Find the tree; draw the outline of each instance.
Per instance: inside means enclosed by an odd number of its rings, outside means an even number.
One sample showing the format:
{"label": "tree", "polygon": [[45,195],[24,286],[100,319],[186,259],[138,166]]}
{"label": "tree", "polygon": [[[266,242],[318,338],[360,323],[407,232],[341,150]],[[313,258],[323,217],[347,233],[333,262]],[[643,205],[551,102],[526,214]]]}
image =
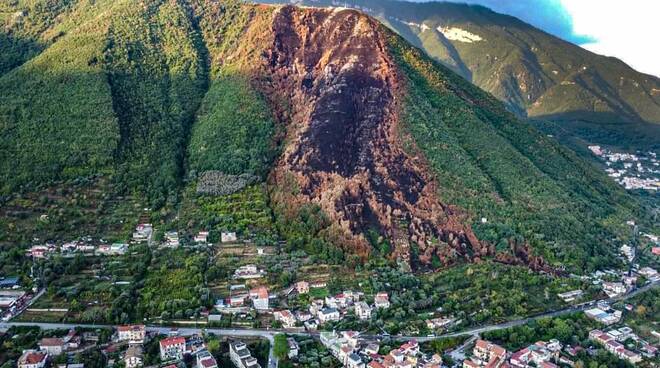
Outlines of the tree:
{"label": "tree", "polygon": [[282,334],[279,334],[274,337],[274,344],[273,351],[275,356],[279,359],[285,359],[288,355],[289,349],[287,340],[286,335]]}
{"label": "tree", "polygon": [[207,344],[207,348],[210,353],[214,355],[217,355],[220,351],[220,341],[216,339],[210,339]]}

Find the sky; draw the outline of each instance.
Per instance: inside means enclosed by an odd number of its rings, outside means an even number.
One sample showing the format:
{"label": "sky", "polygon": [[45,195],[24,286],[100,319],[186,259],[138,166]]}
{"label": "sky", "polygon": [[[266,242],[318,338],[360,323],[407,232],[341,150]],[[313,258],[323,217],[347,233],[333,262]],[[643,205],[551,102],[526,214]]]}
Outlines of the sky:
{"label": "sky", "polygon": [[617,57],[639,71],[660,77],[660,0],[486,0],[449,0],[451,1],[484,5],[498,12],[511,15],[548,32],[599,54]]}

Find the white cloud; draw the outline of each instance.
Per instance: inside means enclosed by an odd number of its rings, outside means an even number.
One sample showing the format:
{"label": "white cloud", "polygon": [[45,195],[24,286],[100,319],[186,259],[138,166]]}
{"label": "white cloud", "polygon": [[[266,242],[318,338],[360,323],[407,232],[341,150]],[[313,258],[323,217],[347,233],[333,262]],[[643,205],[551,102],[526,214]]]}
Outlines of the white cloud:
{"label": "white cloud", "polygon": [[582,34],[592,36],[598,41],[582,45],[584,48],[600,54],[617,57],[639,71],[660,76],[660,26],[657,19],[660,14],[660,0],[628,0],[624,1],[612,0],[561,0],[562,4],[572,17],[575,34]]}

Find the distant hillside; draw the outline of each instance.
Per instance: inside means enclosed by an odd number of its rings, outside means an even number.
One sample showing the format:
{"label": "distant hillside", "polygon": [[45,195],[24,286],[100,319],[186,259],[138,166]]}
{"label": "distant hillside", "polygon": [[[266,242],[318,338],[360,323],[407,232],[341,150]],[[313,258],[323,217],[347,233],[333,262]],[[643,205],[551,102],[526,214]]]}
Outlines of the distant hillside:
{"label": "distant hillside", "polygon": [[[0,187],[3,197],[95,176],[108,177],[118,192],[132,194],[157,208],[177,206],[185,198],[221,198],[241,192],[249,183],[265,183],[266,191],[254,190],[231,198],[249,197],[259,207],[259,222],[270,222],[290,246],[338,260],[343,254],[366,258],[374,254],[424,269],[489,258],[553,272],[561,265],[583,268],[615,263],[613,242],[630,234],[624,221],[641,216],[637,203],[598,170],[505,110],[499,101],[420,52],[372,18],[352,10],[243,5],[237,1],[193,0],[71,1],[36,34],[9,33],[22,43],[42,38],[38,35],[58,33],[28,54],[19,52],[8,58],[8,68],[0,79]],[[9,13],[38,18],[41,9],[18,2]],[[224,220],[211,200],[199,200],[216,224]],[[256,209],[236,206],[237,216]]]}
{"label": "distant hillside", "polygon": [[[660,123],[660,79],[637,72],[618,59],[597,55],[546,33],[513,17],[500,14],[481,6],[441,2],[418,3],[392,0],[305,0],[290,2],[318,6],[347,6],[359,9],[377,18],[412,44],[421,48],[430,56],[503,101],[512,112],[539,119],[562,120],[581,120],[593,122],[637,123],[642,122]],[[268,0],[264,2],[288,2]]]}

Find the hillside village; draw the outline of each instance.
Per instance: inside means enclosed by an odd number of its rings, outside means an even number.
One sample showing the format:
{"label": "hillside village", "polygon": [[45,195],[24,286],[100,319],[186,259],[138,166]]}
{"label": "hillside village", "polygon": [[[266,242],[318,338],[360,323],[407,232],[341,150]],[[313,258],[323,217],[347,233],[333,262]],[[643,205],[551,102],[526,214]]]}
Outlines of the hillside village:
{"label": "hillside village", "polygon": [[660,161],[658,160],[656,152],[644,152],[628,153],[616,152],[597,145],[592,145],[588,147],[591,152],[603,162],[606,167],[607,174],[627,190],[645,190],[654,192],[660,190]]}
{"label": "hillside village", "polygon": [[[170,323],[208,327],[267,328],[287,334],[285,360],[296,366],[307,367],[310,342],[314,341],[315,351],[325,351],[324,362],[351,368],[428,368],[462,366],[467,368],[486,367],[537,367],[574,366],[580,348],[595,352],[606,351],[621,360],[637,365],[657,361],[657,340],[641,337],[625,323],[627,315],[635,312],[636,305],[607,302],[624,296],[640,287],[660,283],[660,276],[654,268],[637,264],[637,247],[622,245],[619,258],[629,267],[620,270],[608,269],[585,275],[570,275],[571,285],[582,285],[575,289],[564,287],[554,296],[562,306],[580,308],[584,317],[601,327],[584,330],[590,346],[563,344],[556,339],[535,342],[525,348],[511,351],[483,339],[469,340],[475,346],[470,354],[470,345],[454,346],[452,350],[432,352],[414,339],[396,344],[397,335],[391,335],[380,327],[374,331],[373,322],[387,315],[393,304],[390,289],[339,288],[337,293],[329,293],[331,280],[311,273],[307,279],[298,277],[286,284],[273,283],[268,260],[276,255],[273,246],[253,246],[250,240],[243,240],[234,232],[223,232],[217,236],[218,244],[210,244],[208,231],[202,230],[182,237],[177,231],[166,231],[158,242],[154,239],[155,227],[147,222],[136,226],[128,242],[108,244],[88,238],[56,244],[34,245],[24,254],[35,262],[47,262],[60,258],[65,260],[88,259],[94,264],[100,261],[139,256],[145,246],[156,252],[207,252],[216,248],[233,252],[247,247],[253,250],[235,259],[247,259],[227,269],[223,290],[214,287],[212,308],[200,308],[189,320],[169,317],[170,321],[152,318],[149,323]],[[116,327],[110,340],[100,345],[89,332],[81,333],[71,329],[65,336],[41,339],[37,347],[24,350],[16,363],[22,368],[39,368],[63,355],[71,357],[82,349],[100,349],[109,361],[122,362],[127,367],[140,367],[157,360],[162,367],[186,366],[210,368],[221,366],[215,341],[212,354],[207,347],[206,335],[179,335],[176,328],[166,332],[147,332],[145,325],[122,325]],[[54,315],[68,315],[70,308],[61,308],[44,302],[46,292],[35,283],[28,291],[21,284],[22,278],[9,276],[1,278],[0,305],[3,310],[3,321],[29,319],[37,320]],[[419,339],[443,335],[469,327],[474,323],[437,308],[435,312],[418,315],[424,331]],[[262,366],[240,339],[227,341],[227,357],[233,366],[240,368],[257,368]],[[149,356],[146,341],[158,344],[158,356]],[[365,331],[341,329],[346,326],[371,329]],[[309,334],[313,340],[300,340],[297,334]],[[131,285],[117,280],[114,285]],[[604,299],[596,304],[594,297]],[[72,362],[71,368],[82,368]]]}

